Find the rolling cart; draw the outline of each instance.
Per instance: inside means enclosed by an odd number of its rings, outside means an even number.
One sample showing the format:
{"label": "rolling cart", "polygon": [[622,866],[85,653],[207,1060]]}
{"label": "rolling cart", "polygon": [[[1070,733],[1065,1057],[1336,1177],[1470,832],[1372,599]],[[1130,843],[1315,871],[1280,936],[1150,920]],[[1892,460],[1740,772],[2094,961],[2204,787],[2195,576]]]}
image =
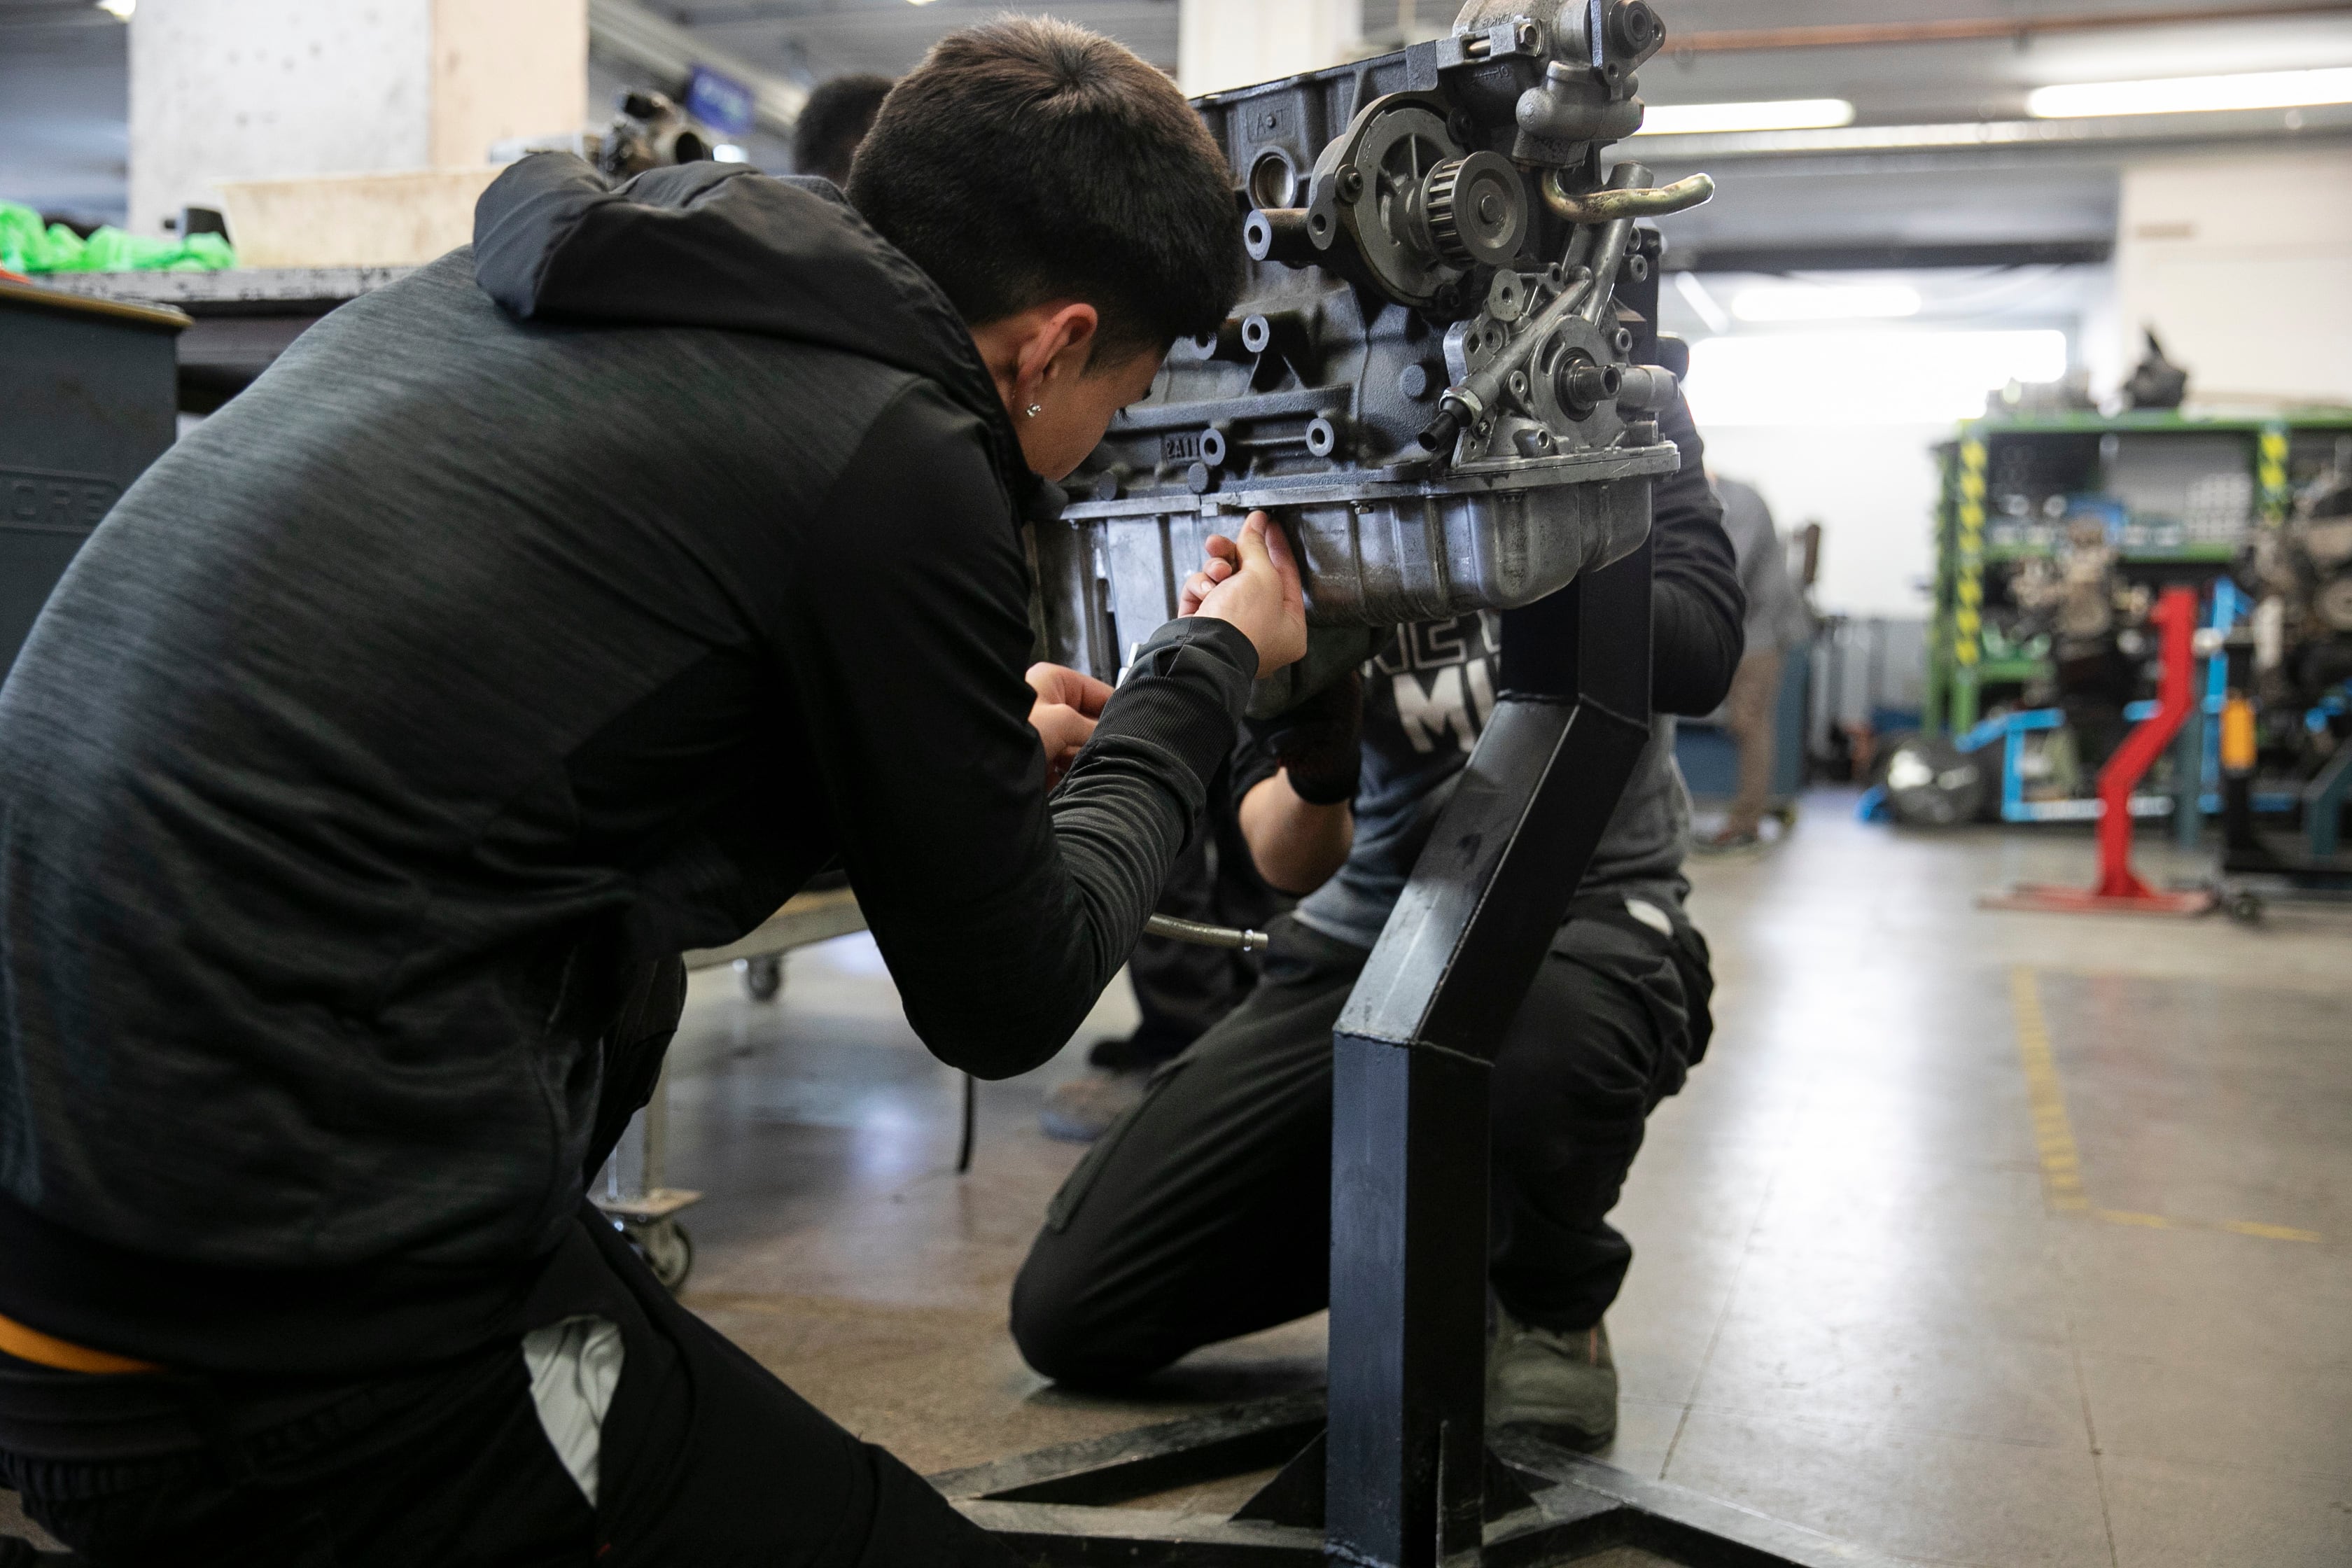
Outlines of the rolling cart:
{"label": "rolling cart", "polygon": [[[703,1197],[698,1191],[670,1187],[667,1182],[669,1070],[666,1064],[650,1098],[607,1163],[590,1197],[636,1247],[657,1279],[674,1293],[683,1289],[693,1266],[693,1240],[679,1216]],[[730,966],[743,977],[746,991],[754,1000],[772,1001],[781,991],[782,957],[793,949],[866,929],[854,893],[845,887],[800,894],[744,939],[722,948],[688,952],[684,958],[690,973]]]}

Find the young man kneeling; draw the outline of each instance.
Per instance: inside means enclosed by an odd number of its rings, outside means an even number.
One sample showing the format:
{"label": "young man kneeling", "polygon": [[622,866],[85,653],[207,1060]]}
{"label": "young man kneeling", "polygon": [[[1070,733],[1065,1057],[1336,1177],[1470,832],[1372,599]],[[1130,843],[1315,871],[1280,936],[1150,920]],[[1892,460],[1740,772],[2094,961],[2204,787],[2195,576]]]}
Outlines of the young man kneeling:
{"label": "young man kneeling", "polygon": [[[1263,980],[1243,1004],[1158,1073],[1141,1103],[1108,1129],[1058,1194],[1013,1290],[1012,1329],[1032,1367],[1068,1383],[1113,1386],[1157,1370],[1197,1347],[1319,1311],[1328,1301],[1333,1027],[1460,776],[1498,689],[1499,616],[1402,626],[1360,675],[1255,735],[1236,763],[1241,824],[1260,870],[1276,887],[1307,896],[1274,927]],[[1491,1424],[1531,1426],[1581,1448],[1606,1444],[1616,1427],[1616,1379],[1601,1320],[1623,1279],[1633,1249],[1607,1220],[1654,1105],[1679,1088],[1708,1041],[1711,983],[1706,945],[1683,912],[1689,805],[1673,755],[1674,722],[1661,716],[1563,923],[1501,1044],[1492,1072]],[[1682,452],[1681,470],[1655,487],[1653,706],[1660,715],[1707,713],[1721,700],[1741,653],[1742,596],[1696,432],[1678,401],[1664,426]]]}
{"label": "young man kneeling", "polygon": [[1006,21],[949,38],[890,98],[855,168],[852,195],[708,163],[652,172],[615,193],[573,158],[527,159],[482,198],[475,244],[337,311],[140,480],[83,549],[0,696],[0,1480],[90,1564],[938,1564],[1011,1562],[899,1464],[833,1425],[663,1293],[582,1194],[655,1075],[683,997],[676,953],[734,939],[836,859],[848,872],[916,1029],[942,1059],[990,1078],[1026,1070],[1057,1051],[1129,953],[1225,755],[1251,680],[1304,650],[1297,576],[1260,518],[1223,554],[1200,611],[1147,639],[1121,691],[1029,660],[1022,525],[1151,379],[1171,340],[1221,324],[1241,280],[1240,228],[1223,158],[1172,84],[1115,44],[1063,25]]}

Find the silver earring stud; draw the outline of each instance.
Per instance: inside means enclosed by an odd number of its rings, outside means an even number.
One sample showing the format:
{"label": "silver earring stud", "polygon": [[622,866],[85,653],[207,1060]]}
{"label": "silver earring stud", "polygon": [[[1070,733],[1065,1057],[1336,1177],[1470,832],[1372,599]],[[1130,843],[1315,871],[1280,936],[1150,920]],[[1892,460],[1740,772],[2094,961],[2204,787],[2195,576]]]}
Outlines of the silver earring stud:
{"label": "silver earring stud", "polygon": [[1034,418],[1043,413],[1043,405],[1039,404],[1033,404],[1027,406],[1025,412],[1026,417]]}

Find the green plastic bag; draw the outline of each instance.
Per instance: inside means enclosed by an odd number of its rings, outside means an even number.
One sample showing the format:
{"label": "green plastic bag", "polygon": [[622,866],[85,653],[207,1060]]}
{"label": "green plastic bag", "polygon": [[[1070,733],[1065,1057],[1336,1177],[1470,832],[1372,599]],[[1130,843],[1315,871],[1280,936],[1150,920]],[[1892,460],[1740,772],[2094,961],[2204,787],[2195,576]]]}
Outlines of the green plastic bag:
{"label": "green plastic bag", "polygon": [[233,248],[219,235],[201,234],[183,239],[158,240],[132,235],[110,226],[98,229],[86,241],[62,224],[44,226],[36,209],[0,200],[0,269],[25,274],[146,270],[205,271],[230,268],[236,265]]}

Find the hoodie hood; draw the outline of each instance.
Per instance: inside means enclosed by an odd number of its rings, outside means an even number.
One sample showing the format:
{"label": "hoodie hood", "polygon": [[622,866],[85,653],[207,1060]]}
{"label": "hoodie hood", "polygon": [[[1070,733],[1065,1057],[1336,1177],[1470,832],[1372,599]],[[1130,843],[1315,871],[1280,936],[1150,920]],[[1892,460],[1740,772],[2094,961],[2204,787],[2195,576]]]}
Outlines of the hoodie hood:
{"label": "hoodie hood", "polygon": [[925,376],[984,421],[998,465],[1017,499],[1029,503],[1041,482],[1027,468],[1003,402],[963,321],[934,281],[869,226],[826,180],[774,178],[745,168],[705,162],[651,170],[614,189],[585,162],[569,153],[525,157],[493,182],[477,204],[474,247],[476,283],[510,315],[524,321],[713,328],[785,338],[854,353]]}

